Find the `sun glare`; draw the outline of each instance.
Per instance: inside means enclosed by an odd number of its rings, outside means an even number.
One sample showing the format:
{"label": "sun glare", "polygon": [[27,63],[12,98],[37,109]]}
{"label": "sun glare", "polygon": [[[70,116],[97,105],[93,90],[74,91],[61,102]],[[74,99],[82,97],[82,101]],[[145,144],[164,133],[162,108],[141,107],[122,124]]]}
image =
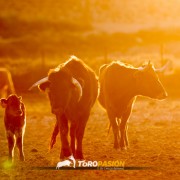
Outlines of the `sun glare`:
{"label": "sun glare", "polygon": [[[179,141],[180,77],[180,0],[0,0],[0,104],[1,108],[0,113],[0,179],[56,179],[147,179],[180,179],[178,166],[179,154]],[[114,162],[125,162],[125,169],[115,169],[119,167],[108,167],[101,169],[87,167],[83,169],[70,166],[75,160],[83,159],[83,155],[88,161],[80,163],[85,165],[104,161],[104,166],[112,166]],[[16,156],[12,159],[15,165],[4,159],[12,157],[12,148],[15,144],[12,135],[17,135],[17,146],[19,150],[20,160]],[[15,109],[7,98],[11,94],[17,94],[18,101],[15,115],[9,109]],[[24,135],[25,119],[27,128]],[[109,123],[109,132],[107,137],[107,127]],[[47,153],[49,143],[51,151]],[[62,170],[63,165],[67,166]]]}

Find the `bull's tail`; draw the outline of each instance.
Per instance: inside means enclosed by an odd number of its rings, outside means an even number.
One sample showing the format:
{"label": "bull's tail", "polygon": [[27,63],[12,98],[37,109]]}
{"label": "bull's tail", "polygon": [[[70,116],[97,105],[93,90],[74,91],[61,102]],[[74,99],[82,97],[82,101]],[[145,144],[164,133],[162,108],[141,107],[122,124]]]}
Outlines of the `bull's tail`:
{"label": "bull's tail", "polygon": [[59,131],[58,123],[56,122],[54,129],[52,134],[50,143],[49,148],[49,152],[51,150],[56,142],[56,136],[58,135]]}

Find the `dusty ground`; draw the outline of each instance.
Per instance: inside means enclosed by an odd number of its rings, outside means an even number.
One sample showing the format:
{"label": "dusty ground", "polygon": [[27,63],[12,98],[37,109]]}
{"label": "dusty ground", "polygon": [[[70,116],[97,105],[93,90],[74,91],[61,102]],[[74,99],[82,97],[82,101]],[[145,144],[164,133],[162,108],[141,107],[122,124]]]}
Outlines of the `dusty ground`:
{"label": "dusty ground", "polygon": [[135,104],[129,123],[129,129],[128,131],[130,144],[130,148],[126,151],[118,151],[113,149],[113,142],[112,129],[108,137],[107,135],[108,121],[105,111],[104,112],[97,102],[93,109],[87,125],[83,143],[84,147],[84,155],[87,160],[107,161],[120,160],[125,161],[125,167],[150,167],[150,169],[142,170],[65,170],[39,169],[36,167],[55,167],[59,159],[60,142],[58,141],[52,151],[48,154],[48,146],[51,134],[55,121],[54,116],[50,113],[50,109],[48,99],[43,95],[37,94],[39,95],[24,95],[23,97],[27,110],[27,125],[24,143],[24,149],[26,160],[24,163],[19,162],[17,154],[17,148],[15,151],[15,163],[13,168],[5,168],[5,163],[8,154],[3,121],[3,111],[0,110],[0,165],[0,178],[3,179],[106,179],[162,179],[180,179],[180,173],[179,169],[180,159],[180,145],[179,141],[180,131],[180,124],[179,120],[180,116],[180,103],[179,99],[172,99],[170,98],[164,101],[157,101],[144,98],[138,98]]}

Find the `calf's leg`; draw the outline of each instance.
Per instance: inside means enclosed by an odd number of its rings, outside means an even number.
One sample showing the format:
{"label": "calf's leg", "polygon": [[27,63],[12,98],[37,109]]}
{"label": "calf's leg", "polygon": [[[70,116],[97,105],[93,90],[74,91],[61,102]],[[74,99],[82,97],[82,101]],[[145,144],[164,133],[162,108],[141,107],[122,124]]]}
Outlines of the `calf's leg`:
{"label": "calf's leg", "polygon": [[9,160],[11,163],[14,156],[14,146],[15,142],[14,139],[14,135],[11,131],[7,131],[7,138],[8,142],[9,156]]}
{"label": "calf's leg", "polygon": [[19,157],[21,161],[24,161],[25,159],[23,149],[23,134],[25,134],[21,131],[20,131],[15,134],[16,138],[16,144],[19,150]]}

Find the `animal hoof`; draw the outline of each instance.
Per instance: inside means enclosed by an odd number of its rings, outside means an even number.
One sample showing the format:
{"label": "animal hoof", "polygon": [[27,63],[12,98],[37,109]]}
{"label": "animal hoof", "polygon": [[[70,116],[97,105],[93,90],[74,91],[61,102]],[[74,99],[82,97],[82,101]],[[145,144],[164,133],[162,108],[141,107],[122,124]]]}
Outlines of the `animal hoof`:
{"label": "animal hoof", "polygon": [[20,156],[20,161],[25,161],[25,157],[23,155],[21,158]]}
{"label": "animal hoof", "polygon": [[123,151],[126,151],[127,149],[127,147],[121,147],[122,152]]}
{"label": "animal hoof", "polygon": [[114,145],[114,149],[116,149],[116,150],[120,148],[118,143],[115,143]]}
{"label": "animal hoof", "polygon": [[80,160],[84,160],[84,158],[82,152],[78,151],[76,151],[75,158],[76,159]]}

